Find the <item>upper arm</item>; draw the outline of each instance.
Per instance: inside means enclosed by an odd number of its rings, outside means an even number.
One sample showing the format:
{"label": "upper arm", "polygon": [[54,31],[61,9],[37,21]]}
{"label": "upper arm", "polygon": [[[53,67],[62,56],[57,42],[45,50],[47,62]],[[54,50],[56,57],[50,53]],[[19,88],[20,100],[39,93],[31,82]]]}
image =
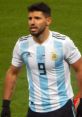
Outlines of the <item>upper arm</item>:
{"label": "upper arm", "polygon": [[16,76],[18,75],[21,69],[21,67],[16,67],[12,65],[11,65],[8,70],[7,73],[7,75]]}
{"label": "upper arm", "polygon": [[72,64],[71,65],[76,72],[77,72],[81,71],[82,73],[82,56],[79,60]]}

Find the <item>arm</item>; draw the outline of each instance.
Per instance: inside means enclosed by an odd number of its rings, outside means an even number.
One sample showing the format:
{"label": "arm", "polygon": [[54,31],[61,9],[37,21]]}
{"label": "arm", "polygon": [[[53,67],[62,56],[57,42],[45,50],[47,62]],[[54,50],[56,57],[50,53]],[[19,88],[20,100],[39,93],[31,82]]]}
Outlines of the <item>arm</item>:
{"label": "arm", "polygon": [[1,117],[11,117],[10,106],[10,101],[15,87],[18,74],[20,72],[20,68],[14,67],[16,66],[11,65],[7,72],[4,85],[4,88],[3,101],[1,115]]}
{"label": "arm", "polygon": [[79,93],[80,97],[78,99],[77,105],[75,105],[75,110],[76,108],[77,113],[76,117],[82,117],[82,59],[81,57],[78,61],[73,64],[72,65],[72,66],[74,69],[75,70],[78,83],[79,89]]}
{"label": "arm", "polygon": [[18,74],[20,72],[20,68],[14,67],[16,66],[11,65],[7,72],[4,84],[4,90],[3,99],[6,100],[11,100],[11,99],[13,92],[13,91],[15,87]]}
{"label": "arm", "polygon": [[81,57],[78,61],[73,64],[72,65],[73,69],[75,70],[78,83],[80,96],[82,99],[82,59]]}
{"label": "arm", "polygon": [[[12,101],[10,101],[12,97],[13,92],[15,87],[17,78],[23,63],[22,58],[21,60],[20,49],[19,45],[20,47],[19,41],[18,41],[15,46],[13,51],[12,64],[9,68],[7,72],[4,84],[4,88],[3,99],[2,106],[1,117],[11,117],[10,106],[10,102]],[[15,67],[16,66],[18,67]]]}

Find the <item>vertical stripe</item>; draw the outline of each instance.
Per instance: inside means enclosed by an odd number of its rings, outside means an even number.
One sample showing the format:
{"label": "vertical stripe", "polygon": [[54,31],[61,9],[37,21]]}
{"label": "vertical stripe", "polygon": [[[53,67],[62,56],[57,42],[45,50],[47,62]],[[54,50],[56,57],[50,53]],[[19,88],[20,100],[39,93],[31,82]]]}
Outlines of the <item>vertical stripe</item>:
{"label": "vertical stripe", "polygon": [[60,107],[61,107],[67,102],[65,102],[67,99],[67,95],[65,81],[65,76],[64,69],[63,56],[63,50],[62,43],[57,41],[54,42],[54,46],[57,56],[57,60],[56,58],[55,65],[56,75],[57,81],[58,93],[59,97]]}
{"label": "vertical stripe", "polygon": [[45,61],[45,47],[43,46],[38,46],[37,49],[37,61],[39,74],[39,78],[41,93],[41,99],[43,111],[45,110],[45,112],[48,111],[49,108],[49,112],[51,108],[50,107],[50,100],[49,93],[48,84],[48,80],[46,72]]}
{"label": "vertical stripe", "polygon": [[[28,57],[30,53],[28,53],[27,49],[28,51],[28,45],[25,41],[25,43],[21,43],[21,48],[20,46],[21,50],[21,55],[23,60],[26,65],[26,70],[29,72],[27,72],[29,77],[28,76],[29,80],[28,78],[29,84],[29,94],[30,100],[29,104],[34,111],[35,111],[35,106],[33,102],[35,102],[35,96],[34,91],[34,87],[32,79],[32,76],[31,69],[30,69]],[[27,69],[28,69],[29,70],[27,70]]]}

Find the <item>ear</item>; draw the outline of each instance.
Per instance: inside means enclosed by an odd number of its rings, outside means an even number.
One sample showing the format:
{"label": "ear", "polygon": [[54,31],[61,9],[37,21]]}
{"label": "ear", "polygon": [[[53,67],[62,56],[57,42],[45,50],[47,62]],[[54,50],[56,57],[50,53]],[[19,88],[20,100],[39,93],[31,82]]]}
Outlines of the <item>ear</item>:
{"label": "ear", "polygon": [[46,19],[47,25],[48,27],[52,22],[52,18],[51,17],[47,17]]}

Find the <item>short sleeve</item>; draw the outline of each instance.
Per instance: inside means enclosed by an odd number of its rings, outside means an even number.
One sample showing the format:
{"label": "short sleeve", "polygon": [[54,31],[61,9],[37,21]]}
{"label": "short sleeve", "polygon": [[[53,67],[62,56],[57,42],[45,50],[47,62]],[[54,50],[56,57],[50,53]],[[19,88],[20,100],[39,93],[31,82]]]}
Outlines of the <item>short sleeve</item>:
{"label": "short sleeve", "polygon": [[17,67],[21,67],[23,63],[22,58],[21,60],[20,47],[19,40],[18,40],[13,50],[12,62],[12,66],[13,65]]}
{"label": "short sleeve", "polygon": [[81,54],[77,47],[75,45],[73,41],[68,37],[67,36],[65,43],[65,49],[64,47],[65,51],[65,59],[69,62],[67,63],[72,64],[79,60],[81,58]]}

